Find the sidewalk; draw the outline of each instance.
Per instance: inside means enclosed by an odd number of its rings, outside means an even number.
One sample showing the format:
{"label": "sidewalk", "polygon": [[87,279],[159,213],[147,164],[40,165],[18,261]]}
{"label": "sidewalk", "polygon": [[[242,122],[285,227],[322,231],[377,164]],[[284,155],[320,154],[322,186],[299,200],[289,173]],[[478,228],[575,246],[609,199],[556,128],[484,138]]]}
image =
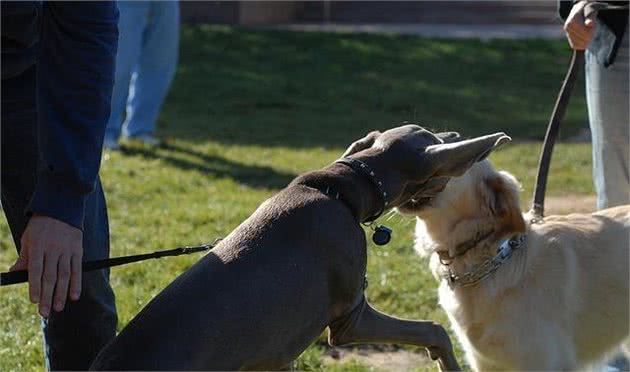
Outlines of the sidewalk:
{"label": "sidewalk", "polygon": [[501,25],[453,24],[332,24],[316,24],[301,23],[297,24],[285,24],[263,27],[267,29],[274,29],[309,32],[354,33],[409,35],[414,35],[432,38],[459,39],[479,39],[483,40],[500,39],[560,39],[565,37],[561,23],[554,25],[534,25],[512,24]]}

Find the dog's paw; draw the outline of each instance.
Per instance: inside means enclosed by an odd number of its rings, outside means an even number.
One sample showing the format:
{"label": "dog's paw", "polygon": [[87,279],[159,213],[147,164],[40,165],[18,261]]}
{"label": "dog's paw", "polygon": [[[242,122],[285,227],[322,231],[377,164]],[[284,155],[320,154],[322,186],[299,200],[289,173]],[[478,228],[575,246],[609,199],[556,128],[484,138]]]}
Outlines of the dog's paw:
{"label": "dog's paw", "polygon": [[459,365],[455,357],[452,344],[447,332],[441,325],[435,323],[435,341],[432,345],[427,347],[428,356],[433,360],[439,362],[441,371],[457,371],[461,370]]}
{"label": "dog's paw", "polygon": [[441,356],[442,355],[440,349],[436,347],[427,347],[426,350],[429,358],[433,361],[437,361]]}

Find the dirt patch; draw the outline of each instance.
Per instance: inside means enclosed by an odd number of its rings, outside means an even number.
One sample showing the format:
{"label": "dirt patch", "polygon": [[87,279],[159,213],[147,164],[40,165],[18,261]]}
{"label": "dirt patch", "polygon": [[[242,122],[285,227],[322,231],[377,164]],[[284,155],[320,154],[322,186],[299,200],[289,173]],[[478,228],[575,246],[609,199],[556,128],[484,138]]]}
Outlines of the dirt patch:
{"label": "dirt patch", "polygon": [[408,371],[417,369],[418,367],[429,366],[433,363],[424,352],[415,352],[407,350],[394,346],[390,346],[368,347],[361,346],[354,348],[345,348],[337,347],[327,350],[323,362],[327,365],[356,361],[365,366],[369,366],[371,370],[378,371]]}
{"label": "dirt patch", "polygon": [[545,215],[594,212],[596,209],[596,197],[593,195],[568,195],[563,197],[553,196],[547,196],[545,199]]}

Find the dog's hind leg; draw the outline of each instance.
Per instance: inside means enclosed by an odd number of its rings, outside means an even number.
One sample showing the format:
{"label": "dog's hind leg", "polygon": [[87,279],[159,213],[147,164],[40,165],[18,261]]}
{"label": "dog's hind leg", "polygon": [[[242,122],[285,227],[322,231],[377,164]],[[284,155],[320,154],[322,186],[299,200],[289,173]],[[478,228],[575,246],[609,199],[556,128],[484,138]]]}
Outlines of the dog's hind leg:
{"label": "dog's hind leg", "polygon": [[430,358],[438,361],[442,370],[461,370],[455,358],[451,342],[446,330],[440,325],[430,321],[413,321],[396,318],[380,312],[363,300],[353,311],[346,316],[332,323],[329,327],[329,344],[334,345],[342,345],[354,343],[390,343],[415,345],[427,348]]}

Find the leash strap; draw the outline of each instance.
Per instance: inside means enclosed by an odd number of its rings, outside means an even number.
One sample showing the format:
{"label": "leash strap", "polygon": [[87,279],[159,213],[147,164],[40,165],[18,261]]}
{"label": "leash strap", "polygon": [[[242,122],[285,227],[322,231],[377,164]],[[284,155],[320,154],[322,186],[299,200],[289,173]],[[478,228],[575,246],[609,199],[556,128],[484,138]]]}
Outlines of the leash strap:
{"label": "leash strap", "polygon": [[[212,249],[222,239],[216,239],[214,242],[197,246],[192,246],[180,247],[168,250],[154,252],[150,253],[110,258],[83,262],[82,267],[83,272],[92,271],[131,263],[151,259],[156,259],[169,256],[175,256],[186,255],[194,253],[206,251]],[[0,273],[0,286],[4,286],[28,282],[28,270],[15,271]]]}
{"label": "leash strap", "polygon": [[544,202],[549,168],[554,145],[559,131],[560,123],[566,112],[570,97],[579,73],[581,67],[584,63],[584,52],[580,51],[574,50],[568,71],[561,88],[554,107],[548,126],[543,145],[539,161],[538,172],[536,179],[536,184],[534,192],[532,209],[535,217],[540,218],[544,217]]}

